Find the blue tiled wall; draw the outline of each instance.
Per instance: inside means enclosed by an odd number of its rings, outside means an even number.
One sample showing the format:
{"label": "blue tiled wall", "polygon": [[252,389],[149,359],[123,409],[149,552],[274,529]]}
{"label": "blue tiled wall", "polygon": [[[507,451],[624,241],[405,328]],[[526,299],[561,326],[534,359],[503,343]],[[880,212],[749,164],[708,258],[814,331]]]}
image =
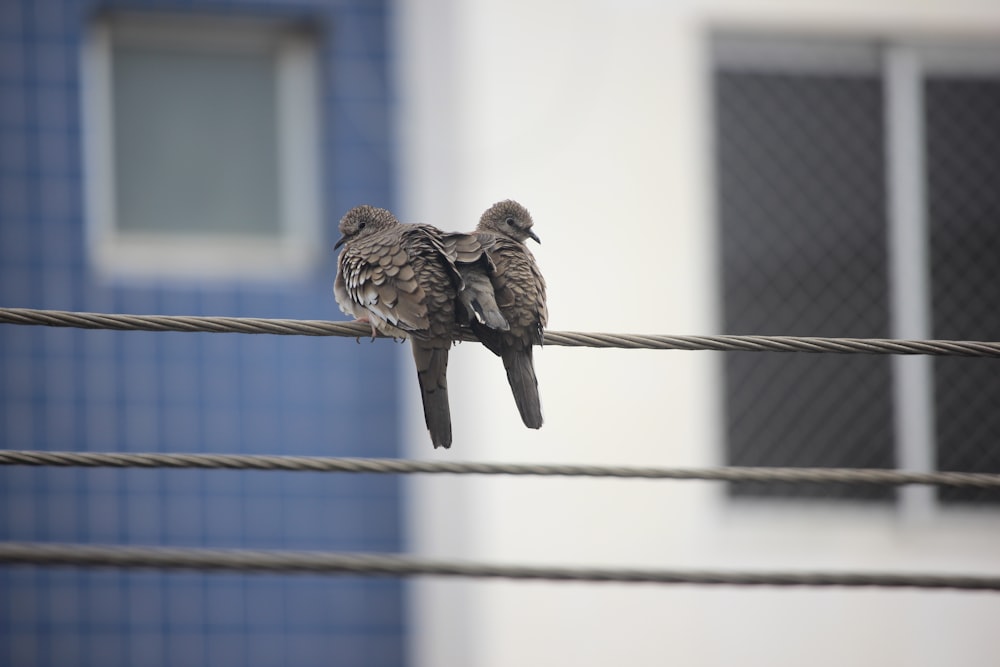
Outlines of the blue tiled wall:
{"label": "blue tiled wall", "polygon": [[[119,333],[0,326],[0,447],[54,450],[218,452],[366,456],[397,456],[399,423],[394,350],[390,343],[358,344],[350,339],[202,334]],[[403,662],[402,584],[394,580],[0,567],[0,665],[397,665]],[[105,285],[90,272],[83,250],[79,45],[87,19],[104,4],[74,0],[0,0],[0,305],[89,311],[341,319],[330,290],[335,268],[333,252],[308,281],[278,285]],[[401,548],[398,478],[390,477],[257,472],[0,468],[0,539],[188,546],[397,551]],[[357,202],[391,206],[392,151],[387,122],[390,99],[386,74],[386,9],[384,1],[147,2],[119,0],[110,7],[295,15],[315,20],[323,29],[324,206],[327,212],[325,245],[332,246],[337,217]]]}

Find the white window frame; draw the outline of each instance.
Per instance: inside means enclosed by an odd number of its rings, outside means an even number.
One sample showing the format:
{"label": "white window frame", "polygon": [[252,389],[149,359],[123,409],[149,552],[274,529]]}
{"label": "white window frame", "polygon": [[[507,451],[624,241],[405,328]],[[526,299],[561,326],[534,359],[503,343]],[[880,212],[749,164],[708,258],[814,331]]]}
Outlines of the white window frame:
{"label": "white window frame", "polygon": [[[89,26],[82,46],[82,122],[84,142],[86,241],[89,260],[98,274],[105,278],[197,280],[210,279],[300,279],[316,266],[321,255],[321,215],[318,47],[316,38],[296,25],[274,20],[193,15],[120,13],[99,18]],[[279,220],[277,236],[218,234],[165,233],[119,229],[116,202],[112,66],[112,39],[155,45],[230,52],[272,50],[276,53]]]}
{"label": "white window frame", "polygon": [[[713,77],[718,67],[762,72],[862,74],[879,76],[884,85],[885,152],[889,278],[890,334],[893,338],[928,339],[932,331],[928,212],[926,181],[923,81],[928,74],[981,75],[1000,76],[1000,46],[964,39],[882,39],[842,36],[814,39],[719,34],[713,44]],[[897,470],[928,473],[935,470],[936,438],[933,357],[894,355],[892,359],[893,416]],[[927,522],[943,509],[931,485],[900,486],[896,508],[904,520]]]}

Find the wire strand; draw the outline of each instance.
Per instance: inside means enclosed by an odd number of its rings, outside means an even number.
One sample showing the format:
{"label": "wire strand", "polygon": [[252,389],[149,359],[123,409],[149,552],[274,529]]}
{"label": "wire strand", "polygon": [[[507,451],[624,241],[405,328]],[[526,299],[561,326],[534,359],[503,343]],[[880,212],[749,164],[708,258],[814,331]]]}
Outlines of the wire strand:
{"label": "wire strand", "polygon": [[917,484],[957,487],[1000,488],[1000,474],[939,471],[935,472],[913,472],[893,470],[837,468],[721,467],[711,468],[667,468],[628,466],[454,462],[408,460],[401,459],[219,454],[59,452],[26,450],[0,450],[0,465],[87,467],[261,470],[391,474],[466,474],[489,475],[694,480],[739,482],[868,484],[897,486]]}
{"label": "wire strand", "polygon": [[[544,345],[601,348],[671,350],[687,350],[864,354],[927,355],[1000,358],[1000,342],[969,341],[741,335],[651,335],[545,331]],[[370,327],[360,323],[317,320],[271,319],[257,318],[111,314],[18,308],[0,308],[0,323],[41,326],[128,331],[229,333],[287,335],[365,337],[370,336]],[[474,341],[469,334],[463,340]]]}
{"label": "wire strand", "polygon": [[346,553],[298,551],[116,546],[74,544],[0,542],[0,564],[21,565],[103,567],[137,569],[183,570],[407,577],[421,576],[586,582],[795,587],[859,587],[945,589],[972,591],[1000,591],[1000,576],[983,576],[915,573],[837,572],[761,572],[612,568],[594,568],[508,565],[436,560],[401,554]]}

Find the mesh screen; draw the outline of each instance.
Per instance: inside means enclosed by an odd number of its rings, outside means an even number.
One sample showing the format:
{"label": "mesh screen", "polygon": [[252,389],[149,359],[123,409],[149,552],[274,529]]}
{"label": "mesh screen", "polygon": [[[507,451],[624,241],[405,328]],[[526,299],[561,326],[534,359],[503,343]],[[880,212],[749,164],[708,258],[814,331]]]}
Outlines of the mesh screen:
{"label": "mesh screen", "polygon": [[[724,327],[727,333],[882,337],[888,334],[888,297],[881,81],[876,75],[778,74],[719,69],[715,77],[719,225],[721,234]],[[728,462],[735,465],[886,467],[894,466],[890,360],[881,357],[744,353],[725,355]],[[737,483],[729,491],[737,496],[822,497],[865,499],[893,498],[891,488],[847,487]]]}
{"label": "mesh screen", "polygon": [[[1000,144],[1000,79],[929,77],[925,84],[926,138],[934,337],[954,339],[1000,340]],[[1000,473],[1000,361],[944,358],[935,361],[935,405],[937,429],[937,466],[943,470]],[[941,499],[951,501],[1000,501],[1000,492],[970,489],[939,489]]]}

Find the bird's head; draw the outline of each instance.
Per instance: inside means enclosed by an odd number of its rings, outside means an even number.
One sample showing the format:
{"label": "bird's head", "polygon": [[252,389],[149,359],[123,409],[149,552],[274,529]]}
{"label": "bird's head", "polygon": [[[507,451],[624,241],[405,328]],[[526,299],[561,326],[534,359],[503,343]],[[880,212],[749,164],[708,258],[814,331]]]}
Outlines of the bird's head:
{"label": "bird's head", "polygon": [[532,231],[533,223],[532,217],[525,207],[513,200],[504,200],[493,205],[483,214],[476,229],[482,231],[488,231],[508,236],[519,242],[524,242],[530,238],[541,244],[539,237]]}
{"label": "bird's head", "polygon": [[361,205],[351,209],[344,215],[339,224],[338,228],[342,237],[335,243],[335,249],[347,242],[373,234],[389,228],[399,223],[395,216],[388,210],[368,205]]}

